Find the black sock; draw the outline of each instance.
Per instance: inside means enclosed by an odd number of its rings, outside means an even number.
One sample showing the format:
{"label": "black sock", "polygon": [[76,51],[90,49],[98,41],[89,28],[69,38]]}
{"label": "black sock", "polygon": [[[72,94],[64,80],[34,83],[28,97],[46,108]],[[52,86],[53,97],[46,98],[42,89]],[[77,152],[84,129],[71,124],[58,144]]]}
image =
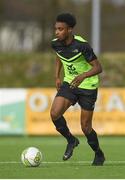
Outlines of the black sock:
{"label": "black sock", "polygon": [[53,122],[55,126],[57,131],[61,134],[67,139],[68,143],[73,143],[75,138],[70,132],[67,126],[67,124],[65,118],[62,116],[55,121],[53,121]]}
{"label": "black sock", "polygon": [[88,143],[95,153],[96,152],[100,151],[100,149],[99,144],[96,132],[95,132],[93,128],[92,131],[88,134],[86,134],[87,140]]}

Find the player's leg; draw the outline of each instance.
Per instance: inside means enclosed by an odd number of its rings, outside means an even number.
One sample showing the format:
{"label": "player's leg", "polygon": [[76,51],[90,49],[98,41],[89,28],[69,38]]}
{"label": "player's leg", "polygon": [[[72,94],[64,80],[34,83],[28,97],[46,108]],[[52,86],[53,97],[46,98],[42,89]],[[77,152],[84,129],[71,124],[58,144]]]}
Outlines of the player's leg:
{"label": "player's leg", "polygon": [[73,152],[73,150],[79,143],[78,139],[72,135],[67,125],[65,118],[63,116],[64,112],[71,106],[72,102],[69,100],[65,98],[60,96],[56,96],[53,102],[52,107],[50,112],[52,120],[56,128],[56,130],[66,138],[68,143],[66,149],[65,154],[64,152],[63,160],[67,160],[68,159],[72,156]]}
{"label": "player's leg", "polygon": [[92,127],[92,123],[93,111],[91,110],[86,110],[82,108],[81,111],[81,126],[82,130],[85,135],[87,139],[87,141],[90,146],[95,153],[95,157],[93,162],[92,165],[103,165],[103,164],[105,160],[104,154],[101,149],[99,145],[99,143],[97,135],[95,131]]}
{"label": "player's leg", "polygon": [[64,112],[70,107],[71,103],[69,100],[63,97],[59,96],[55,97],[55,98],[52,105],[50,113],[51,117],[52,120],[56,128],[56,130],[66,138],[68,142],[72,142],[74,140],[74,136],[70,133],[69,128],[68,129],[67,124],[65,118],[63,116]]}
{"label": "player's leg", "polygon": [[78,103],[80,104],[81,108],[81,126],[82,130],[85,135],[87,139],[87,141],[90,146],[95,153],[95,157],[93,162],[92,165],[103,165],[105,158],[103,153],[101,149],[100,148],[98,139],[97,135],[95,131],[92,127],[92,121],[94,108],[97,97],[97,89],[93,89],[95,90],[79,90],[79,96]]}

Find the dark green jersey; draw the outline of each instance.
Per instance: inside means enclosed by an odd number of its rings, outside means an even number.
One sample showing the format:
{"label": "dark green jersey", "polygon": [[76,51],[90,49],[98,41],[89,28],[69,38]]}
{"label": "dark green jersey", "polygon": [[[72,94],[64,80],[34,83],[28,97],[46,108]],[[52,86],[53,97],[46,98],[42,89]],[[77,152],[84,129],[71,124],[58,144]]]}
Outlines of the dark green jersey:
{"label": "dark green jersey", "polygon": [[[71,44],[70,45],[66,45],[62,42],[57,39],[53,39],[52,42],[52,47],[56,52],[57,55],[60,59],[63,65],[64,69],[65,76],[64,77],[64,81],[68,82],[69,84],[74,78],[74,77],[85,72],[87,72],[93,67],[88,63],[90,62],[96,59],[98,59],[97,58],[89,44],[88,44],[86,40],[85,40],[80,36],[78,36],[74,35],[74,38]],[[98,75],[94,75],[85,79],[79,86],[79,88],[88,89],[96,89],[98,86],[99,82]]]}

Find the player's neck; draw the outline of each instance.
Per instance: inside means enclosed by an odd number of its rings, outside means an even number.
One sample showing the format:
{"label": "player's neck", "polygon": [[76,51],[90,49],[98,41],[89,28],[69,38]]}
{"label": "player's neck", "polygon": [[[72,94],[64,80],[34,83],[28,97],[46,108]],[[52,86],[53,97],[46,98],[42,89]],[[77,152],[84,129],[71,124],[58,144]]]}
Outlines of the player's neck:
{"label": "player's neck", "polygon": [[74,38],[75,37],[71,34],[72,35],[68,36],[64,43],[66,44],[64,45],[68,45],[67,46],[71,44]]}

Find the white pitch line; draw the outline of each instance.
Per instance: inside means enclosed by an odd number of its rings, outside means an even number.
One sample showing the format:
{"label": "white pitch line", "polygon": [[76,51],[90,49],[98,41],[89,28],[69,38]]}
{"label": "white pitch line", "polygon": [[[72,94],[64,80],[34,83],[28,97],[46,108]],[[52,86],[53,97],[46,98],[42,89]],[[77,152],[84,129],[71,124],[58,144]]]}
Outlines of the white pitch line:
{"label": "white pitch line", "polygon": [[[90,164],[93,162],[91,161],[69,161],[65,162],[61,161],[63,162],[57,161],[50,161],[46,162],[48,161],[43,161],[42,164]],[[1,161],[0,164],[19,164],[22,162],[18,161]],[[117,163],[121,164],[125,164],[125,161],[105,161],[105,164],[117,164]]]}

